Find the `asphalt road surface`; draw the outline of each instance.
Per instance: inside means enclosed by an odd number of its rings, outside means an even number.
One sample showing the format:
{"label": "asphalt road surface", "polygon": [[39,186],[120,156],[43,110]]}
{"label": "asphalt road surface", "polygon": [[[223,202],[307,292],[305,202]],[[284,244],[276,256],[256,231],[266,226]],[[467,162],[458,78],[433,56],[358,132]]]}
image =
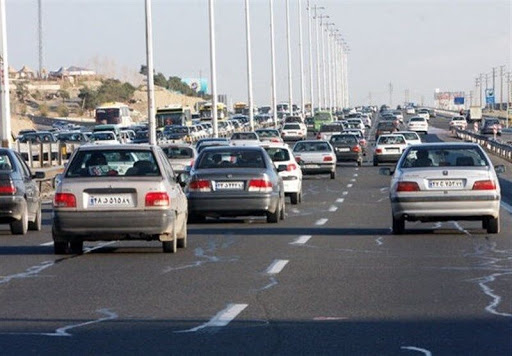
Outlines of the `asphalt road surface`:
{"label": "asphalt road surface", "polygon": [[[501,213],[502,233],[488,235],[477,222],[407,223],[405,235],[391,235],[391,214],[388,196],[389,177],[377,175],[379,167],[372,167],[370,154],[362,167],[351,164],[339,164],[336,181],[325,176],[306,176],[303,183],[304,201],[298,205],[286,205],[286,221],[270,225],[259,219],[209,220],[206,224],[189,225],[189,247],[174,254],[163,254],[159,242],[86,243],[84,255],[54,256],[51,240],[51,205],[45,205],[43,231],[20,237],[11,236],[5,225],[0,234],[0,354],[7,355],[149,354],[153,355],[244,354],[267,355],[508,355],[512,354],[512,228],[511,163],[506,163],[508,171],[501,179],[502,187],[506,187]],[[427,141],[453,140],[445,129],[446,119],[431,119],[434,128],[423,138]]]}

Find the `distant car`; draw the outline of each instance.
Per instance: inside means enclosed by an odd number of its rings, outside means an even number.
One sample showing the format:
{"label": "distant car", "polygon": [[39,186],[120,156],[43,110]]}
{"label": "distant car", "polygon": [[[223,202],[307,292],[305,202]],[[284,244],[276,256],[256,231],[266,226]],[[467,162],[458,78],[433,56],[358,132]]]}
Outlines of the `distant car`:
{"label": "distant car", "polygon": [[435,109],[427,109],[429,112],[429,117],[433,118],[437,117],[437,113]]}
{"label": "distant car", "polygon": [[41,198],[38,184],[34,179],[43,179],[45,176],[44,172],[36,172],[34,175],[19,153],[7,148],[0,148],[0,224],[9,224],[11,233],[18,235],[25,235],[28,230],[41,230],[42,213],[41,212]]}
{"label": "distant car", "polygon": [[304,174],[329,174],[331,179],[335,179],[336,175],[336,164],[337,162],[336,155],[333,148],[330,143],[324,140],[306,140],[304,141],[298,141],[294,146],[292,151]]}
{"label": "distant car", "polygon": [[266,216],[267,223],[275,223],[285,218],[285,193],[283,179],[279,176],[278,171],[287,169],[284,167],[276,169],[272,161],[264,149],[259,146],[228,146],[226,147],[213,147],[205,148],[199,155],[190,173],[187,191],[189,206],[189,222],[203,222],[206,217]]}
{"label": "distant car", "polygon": [[496,133],[499,137],[502,133],[502,126],[500,120],[497,118],[489,118],[485,117],[482,121],[480,132],[482,134],[494,134],[494,130]]}
{"label": "distant car", "polygon": [[187,201],[167,158],[160,148],[154,145],[117,144],[119,145],[85,145],[79,147],[60,177],[55,193],[53,205],[53,225],[52,232],[55,254],[63,254],[69,251],[76,254],[83,253],[83,241],[112,240],[161,240],[164,252],[176,252],[177,247],[187,247]]}
{"label": "distant car", "polygon": [[406,110],[406,114],[412,115],[416,114],[416,111],[414,107],[410,106],[407,106],[405,112]]}
{"label": "distant car", "polygon": [[388,134],[379,136],[375,147],[373,159],[373,165],[376,166],[381,163],[393,163],[398,161],[407,145],[407,142],[404,136],[400,134]]}
{"label": "distant car", "polygon": [[375,138],[377,140],[381,134],[390,134],[394,132],[399,131],[398,130],[397,126],[392,122],[394,121],[379,121],[377,125],[375,133]]}
{"label": "distant car", "polygon": [[363,150],[360,144],[359,139],[355,134],[348,134],[338,134],[332,136],[329,142],[333,146],[336,156],[338,162],[345,161],[349,161],[356,162],[358,166],[361,166],[363,161]]}
{"label": "distant car", "polygon": [[294,141],[303,140],[307,138],[305,132],[304,127],[305,129],[305,125],[294,122],[290,123],[285,123],[281,129],[281,136],[284,142],[285,141]]}
{"label": "distant car", "polygon": [[203,149],[207,147],[220,146],[229,146],[230,144],[229,139],[227,138],[207,138],[199,140],[196,144],[196,150],[198,155]]}
{"label": "distant car", "polygon": [[187,144],[162,144],[160,146],[167,157],[175,173],[177,174],[190,171],[190,170],[194,163],[197,156],[196,150],[191,146]]}
{"label": "distant car", "polygon": [[353,134],[357,136],[362,150],[363,156],[365,156],[367,152],[368,146],[368,142],[364,135],[363,131],[359,129],[346,129],[342,131],[342,134]]}
{"label": "distant car", "polygon": [[[300,166],[296,161],[292,151],[287,144],[272,143],[272,144],[263,146],[269,156],[274,163],[275,167],[279,170],[279,174],[283,180],[285,196],[289,196],[292,204],[299,204],[302,200],[302,171]],[[279,169],[279,167],[284,165],[287,169]]]}
{"label": "distant car", "polygon": [[272,142],[279,143],[284,141],[281,137],[279,130],[275,129],[267,128],[256,129],[255,131],[259,138],[261,142]]}
{"label": "distant car", "polygon": [[[430,143],[409,146],[397,164],[390,185],[390,197],[392,212],[392,229],[395,234],[403,234],[405,229],[405,221],[419,221],[423,222],[436,221],[478,220],[482,221],[482,226],[489,233],[500,233],[500,208],[501,192],[496,172],[503,172],[506,168],[502,165],[494,167],[487,154],[479,145],[471,143]],[[381,174],[390,175],[392,170],[388,168],[379,170]]]}
{"label": "distant car", "polygon": [[339,134],[344,130],[344,126],[339,124],[329,123],[331,124],[327,124],[321,125],[317,133],[316,137],[318,140],[329,141],[333,134]]}
{"label": "distant car", "polygon": [[428,132],[429,127],[428,120],[423,117],[419,116],[415,116],[417,117],[413,117],[408,120],[407,127],[409,131],[422,132],[425,134],[429,133]]}
{"label": "distant car", "polygon": [[90,138],[91,143],[98,145],[99,144],[119,144],[120,142],[114,132],[108,131],[101,131],[97,132],[93,132]]}
{"label": "distant car", "polygon": [[250,131],[252,132],[237,132],[233,133],[230,139],[230,144],[233,146],[256,146],[261,144],[261,142],[257,133]]}
{"label": "distant car", "polygon": [[465,117],[463,116],[456,116],[451,118],[449,125],[450,125],[450,129],[458,129],[465,130],[467,127],[467,122]]}
{"label": "distant car", "polygon": [[398,131],[393,134],[396,134],[402,135],[405,137],[407,144],[411,145],[414,144],[420,144],[422,143],[421,139],[417,133],[418,132],[412,131]]}
{"label": "distant car", "polygon": [[419,117],[423,117],[426,120],[428,121],[430,117],[430,111],[427,109],[419,109],[418,111],[417,109],[417,114],[415,114]]}

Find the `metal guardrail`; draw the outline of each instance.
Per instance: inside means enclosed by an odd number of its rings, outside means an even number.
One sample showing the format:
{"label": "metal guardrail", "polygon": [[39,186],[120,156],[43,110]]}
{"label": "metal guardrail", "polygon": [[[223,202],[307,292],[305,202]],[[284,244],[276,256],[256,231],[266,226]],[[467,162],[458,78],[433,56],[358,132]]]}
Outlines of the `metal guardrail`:
{"label": "metal guardrail", "polygon": [[478,144],[482,147],[489,152],[506,160],[512,163],[512,143],[502,142],[493,138],[473,132],[459,129],[455,129],[455,133],[456,137],[465,141],[469,142],[473,142]]}

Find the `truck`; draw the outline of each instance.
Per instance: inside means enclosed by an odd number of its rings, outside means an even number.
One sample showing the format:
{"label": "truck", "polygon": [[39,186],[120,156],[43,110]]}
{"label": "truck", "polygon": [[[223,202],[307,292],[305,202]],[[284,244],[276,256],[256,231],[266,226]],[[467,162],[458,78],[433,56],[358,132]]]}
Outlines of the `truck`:
{"label": "truck", "polygon": [[469,110],[466,114],[466,121],[467,119],[468,123],[471,123],[475,121],[481,122],[482,120],[482,108],[479,106],[471,106]]}

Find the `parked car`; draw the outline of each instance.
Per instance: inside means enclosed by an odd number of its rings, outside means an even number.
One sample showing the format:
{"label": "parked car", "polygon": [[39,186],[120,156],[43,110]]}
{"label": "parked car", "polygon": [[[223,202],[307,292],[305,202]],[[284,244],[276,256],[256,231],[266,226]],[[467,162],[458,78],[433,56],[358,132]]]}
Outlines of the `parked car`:
{"label": "parked car", "polygon": [[9,224],[11,233],[19,235],[25,235],[28,230],[41,230],[42,213],[41,212],[41,198],[38,183],[34,180],[45,178],[45,172],[35,172],[34,175],[20,154],[11,149],[5,148],[0,148],[0,224]]}
{"label": "parked car", "polygon": [[[503,165],[494,166],[486,153],[479,145],[472,143],[430,143],[409,146],[397,164],[390,185],[390,197],[393,223],[392,227],[395,234],[404,233],[406,221],[419,221],[423,222],[436,221],[467,220],[482,220],[482,228],[486,229],[488,233],[500,233],[500,206],[501,194],[497,174],[506,170]],[[381,174],[388,175],[392,174],[390,168],[380,170]]]}
{"label": "parked car", "polygon": [[82,253],[84,241],[113,240],[158,240],[162,242],[164,252],[176,252],[177,247],[187,247],[187,199],[173,172],[170,163],[160,147],[153,145],[116,144],[118,145],[88,145],[80,146],[58,180],[53,203],[53,223],[52,232],[55,254],[63,254],[69,251],[76,254]]}
{"label": "parked car", "polygon": [[375,147],[373,159],[373,165],[377,167],[379,163],[393,163],[398,161],[407,145],[407,142],[404,136],[400,134],[390,134],[379,136]]}
{"label": "parked car", "polygon": [[304,174],[329,174],[331,179],[335,179],[336,175],[336,155],[333,148],[329,142],[322,140],[306,140],[304,141],[298,141],[294,146],[292,151]]}
{"label": "parked car", "polygon": [[285,218],[285,194],[283,180],[277,172],[286,169],[286,167],[280,167],[276,170],[272,161],[264,149],[259,146],[228,146],[226,147],[209,147],[201,151],[191,171],[187,191],[189,206],[189,222],[203,222],[206,217],[218,217],[227,216],[231,217],[246,216],[266,216],[267,223],[275,223]]}
{"label": "parked car", "polygon": [[197,156],[196,150],[191,146],[187,144],[164,144],[160,146],[164,152],[168,159],[175,173],[177,174],[189,171],[193,165]]}
{"label": "parked car", "polygon": [[363,151],[361,146],[359,142],[359,138],[354,134],[341,133],[341,134],[333,135],[329,142],[333,146],[336,156],[338,162],[343,161],[356,162],[358,166],[361,166],[363,161]]}
{"label": "parked car", "polygon": [[302,169],[296,161],[291,149],[290,149],[288,145],[280,143],[270,143],[272,144],[263,146],[269,156],[278,170],[280,166],[287,167],[279,170],[279,174],[283,180],[285,196],[289,196],[292,204],[299,204],[302,200]]}

